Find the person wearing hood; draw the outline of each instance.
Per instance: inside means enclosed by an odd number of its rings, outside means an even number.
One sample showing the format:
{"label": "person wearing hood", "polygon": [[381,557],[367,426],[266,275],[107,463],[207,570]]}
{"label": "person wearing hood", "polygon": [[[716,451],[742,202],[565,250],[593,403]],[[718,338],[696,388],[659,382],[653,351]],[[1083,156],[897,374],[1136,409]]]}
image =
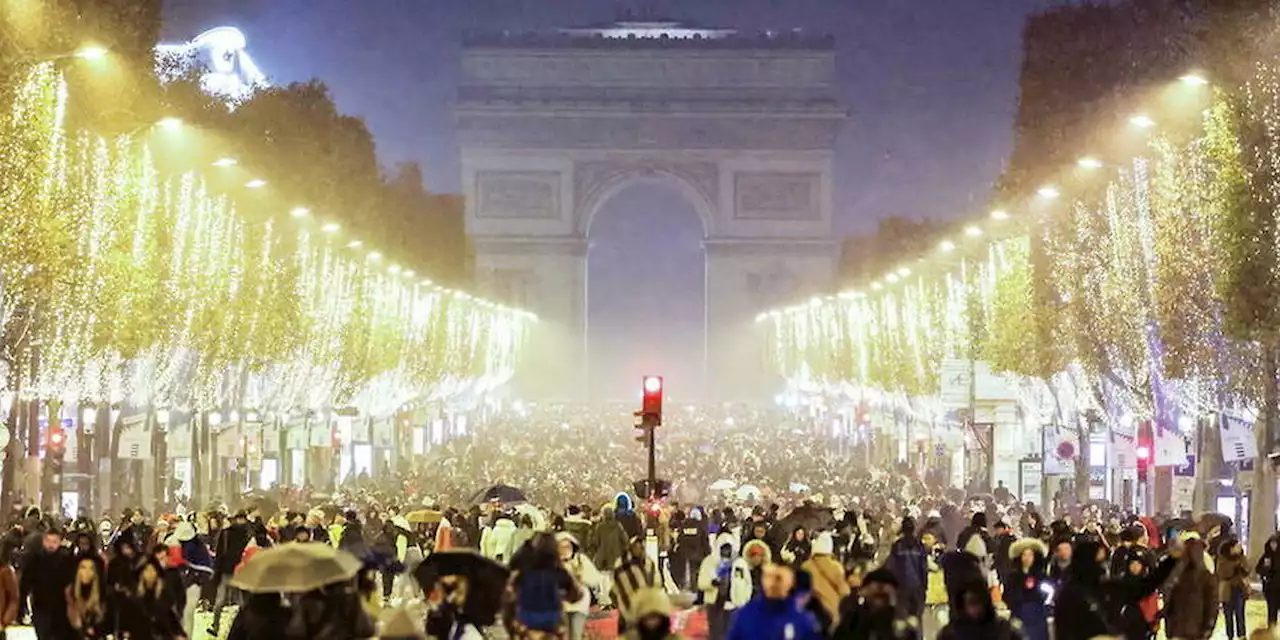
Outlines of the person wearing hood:
{"label": "person wearing hood", "polygon": [[762,579],[762,591],[738,611],[732,620],[727,640],[821,640],[822,634],[818,623],[811,614],[799,607],[791,594],[796,581],[794,570],[787,565],[771,563],[764,568]]}
{"label": "person wearing hood", "polygon": [[516,531],[516,525],[507,514],[500,514],[492,527],[485,529],[481,537],[480,547],[482,555],[501,563],[508,563],[511,559],[514,552],[513,541]]}
{"label": "person wearing hood", "polygon": [[840,620],[832,636],[833,640],[916,640],[919,636],[919,620],[902,617],[897,601],[898,581],[892,572],[886,569],[879,569],[867,573],[857,591],[852,593],[841,603]]}
{"label": "person wearing hood", "polygon": [[1047,546],[1038,539],[1027,537],[1010,544],[1007,553],[1009,560],[1007,569],[1003,577],[1003,587],[1004,601],[1008,607],[1012,618],[1020,622],[1023,636],[1028,640],[1049,640],[1048,617],[1048,589],[1045,568],[1047,560]]}
{"label": "person wearing hood", "polygon": [[697,588],[701,593],[707,616],[710,640],[722,640],[726,635],[732,613],[750,601],[753,592],[749,565],[738,555],[736,541],[732,534],[725,532],[718,535],[715,542],[717,555],[706,557],[700,565],[697,576]]}
{"label": "person wearing hood", "polygon": [[593,593],[604,594],[608,589],[604,578],[591,561],[582,551],[579,543],[572,533],[565,531],[556,534],[558,553],[564,568],[580,587],[581,597],[574,601],[565,603],[565,609],[568,619],[570,636],[570,640],[582,640],[585,634],[585,627],[590,610]]}
{"label": "person wearing hood", "polygon": [[1267,609],[1267,627],[1275,627],[1280,609],[1280,533],[1272,535],[1267,541],[1255,567],[1255,571],[1261,582],[1263,595],[1266,601]]}
{"label": "person wearing hood", "polygon": [[811,556],[800,568],[812,576],[812,591],[817,602],[825,612],[833,627],[838,626],[841,602],[850,594],[851,588],[845,578],[843,567],[834,554],[834,540],[831,532],[822,532],[813,540]]}
{"label": "person wearing hood", "polygon": [[1164,615],[1166,636],[1170,638],[1209,638],[1218,617],[1218,597],[1217,580],[1205,565],[1205,544],[1198,538],[1190,538],[1171,547],[1170,557],[1178,562],[1177,575],[1165,596]]}
{"label": "person wearing hood", "polygon": [[634,626],[622,637],[626,640],[683,640],[683,637],[673,631],[673,618],[674,610],[665,592],[657,588],[647,588],[637,592],[633,606],[635,621]]}
{"label": "person wearing hood", "polygon": [[938,633],[937,640],[1019,640],[1023,637],[1018,619],[1006,620],[998,616],[991,596],[991,592],[985,580],[972,580],[955,591],[959,597],[959,602],[952,602],[952,620]]}
{"label": "person wearing hood", "polygon": [[614,518],[612,509],[606,507],[601,514],[601,519],[595,526],[591,535],[592,542],[586,545],[594,550],[593,560],[598,569],[604,571],[612,571],[624,554],[628,545],[628,535],[618,520]]}
{"label": "person wearing hood", "polygon": [[641,519],[634,509],[634,504],[630,496],[625,493],[620,493],[615,497],[614,517],[619,523],[629,538],[645,535],[645,526]]}
{"label": "person wearing hood", "polygon": [[579,552],[592,556],[594,550],[589,547],[592,527],[592,522],[583,516],[580,507],[574,505],[570,505],[563,520],[563,530],[573,536],[574,540],[578,541],[583,545]]}
{"label": "person wearing hood", "polygon": [[511,542],[512,555],[513,557],[526,547],[526,545],[535,535],[535,527],[533,519],[529,514],[525,513],[519,515],[516,529],[512,537]]}
{"label": "person wearing hood", "polygon": [[754,539],[747,542],[742,548],[741,555],[746,560],[751,574],[753,594],[759,594],[762,590],[762,580],[765,567],[773,562],[773,553],[766,541],[759,539]]}
{"label": "person wearing hood", "polygon": [[643,589],[660,587],[661,583],[656,564],[645,552],[644,538],[638,536],[631,539],[625,552],[612,572],[610,598],[619,611],[619,631],[624,633],[634,621],[632,605],[636,594]]}

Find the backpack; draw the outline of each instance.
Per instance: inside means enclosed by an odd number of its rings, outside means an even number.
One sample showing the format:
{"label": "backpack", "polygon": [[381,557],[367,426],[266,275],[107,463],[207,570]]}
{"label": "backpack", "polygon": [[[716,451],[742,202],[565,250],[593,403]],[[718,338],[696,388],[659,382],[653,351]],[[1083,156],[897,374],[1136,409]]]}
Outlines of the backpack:
{"label": "backpack", "polygon": [[516,620],[529,630],[552,632],[556,631],[560,625],[562,616],[562,608],[559,571],[551,570],[536,570],[517,576],[516,603]]}

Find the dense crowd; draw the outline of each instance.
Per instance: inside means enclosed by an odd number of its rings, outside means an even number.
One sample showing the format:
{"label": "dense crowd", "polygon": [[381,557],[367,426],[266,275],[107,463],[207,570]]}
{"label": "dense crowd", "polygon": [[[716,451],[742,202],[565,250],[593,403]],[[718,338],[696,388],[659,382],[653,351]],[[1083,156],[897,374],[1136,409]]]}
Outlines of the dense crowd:
{"label": "dense crowd", "polygon": [[404,475],[359,479],[330,496],[290,490],[245,497],[235,506],[156,516],[132,509],[117,519],[64,518],[28,509],[0,541],[0,628],[29,619],[40,639],[123,638],[271,638],[325,640],[422,637],[472,640],[501,627],[510,638],[582,640],[588,638],[780,640],[901,638],[1080,640],[1102,636],[1206,639],[1218,627],[1231,639],[1245,637],[1244,602],[1259,579],[1272,626],[1280,609],[1280,536],[1270,542],[1262,558],[1247,558],[1227,518],[1141,518],[1102,504],[1046,516],[1003,490],[969,496],[928,484],[898,470],[868,468],[830,452],[830,441],[802,422],[755,412],[684,412],[663,427],[661,470],[676,482],[670,497],[638,502],[625,493],[644,467],[624,412],[582,413],[575,422],[565,408],[545,408],[536,416],[500,421],[436,452],[430,463]]}

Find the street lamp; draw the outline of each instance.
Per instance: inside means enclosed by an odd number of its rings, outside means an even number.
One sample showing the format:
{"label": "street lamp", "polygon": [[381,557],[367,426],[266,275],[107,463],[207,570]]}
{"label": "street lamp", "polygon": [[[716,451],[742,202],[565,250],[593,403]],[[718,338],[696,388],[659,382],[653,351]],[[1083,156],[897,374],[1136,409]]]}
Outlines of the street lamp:
{"label": "street lamp", "polygon": [[1077,166],[1086,169],[1094,169],[1102,167],[1103,163],[1095,157],[1087,156],[1077,160]]}
{"label": "street lamp", "polygon": [[1129,118],[1129,123],[1140,129],[1149,129],[1155,125],[1155,121],[1146,114],[1137,114]]}
{"label": "street lamp", "polygon": [[1010,217],[1007,211],[1001,209],[998,209],[991,211],[990,216],[992,220],[1001,221],[1006,220]]}
{"label": "street lamp", "polygon": [[168,131],[176,131],[182,128],[183,122],[180,118],[174,117],[166,117],[156,122],[156,126]]}
{"label": "street lamp", "polygon": [[340,230],[340,224],[330,222],[325,224],[321,227],[321,231],[327,234],[334,234]]}
{"label": "street lamp", "polygon": [[1037,195],[1041,198],[1047,200],[1056,199],[1061,194],[1055,186],[1044,186],[1037,191]]}
{"label": "street lamp", "polygon": [[212,165],[216,167],[229,167],[238,164],[238,162],[235,158],[231,157],[223,157],[214,161]]}
{"label": "street lamp", "polygon": [[106,57],[109,52],[106,48],[94,45],[87,45],[76,51],[73,56],[79,59],[93,61],[100,60]]}
{"label": "street lamp", "polygon": [[254,189],[258,189],[266,186],[267,182],[262,179],[252,179],[245,183],[246,188]]}
{"label": "street lamp", "polygon": [[310,214],[310,210],[305,207],[296,207],[290,211],[291,217],[296,218],[302,218],[307,216]]}

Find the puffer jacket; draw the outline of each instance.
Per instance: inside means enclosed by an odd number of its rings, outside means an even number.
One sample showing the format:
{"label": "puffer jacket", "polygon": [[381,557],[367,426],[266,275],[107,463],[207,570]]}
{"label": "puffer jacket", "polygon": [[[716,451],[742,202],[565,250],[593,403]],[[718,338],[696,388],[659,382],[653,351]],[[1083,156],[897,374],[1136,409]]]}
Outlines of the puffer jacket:
{"label": "puffer jacket", "polygon": [[[753,592],[751,569],[745,560],[737,555],[737,539],[729,533],[720,533],[715,540],[713,553],[704,558],[699,567],[697,583],[698,589],[703,592],[704,603],[711,605],[717,602],[721,581],[726,577],[722,574],[727,570],[729,582],[728,600],[724,603],[724,609],[731,610],[736,609],[744,605],[752,598]],[[720,549],[726,545],[731,548],[729,559],[721,558]]]}
{"label": "puffer jacket", "polygon": [[496,521],[494,525],[482,532],[480,547],[483,556],[502,562],[510,561],[514,550],[512,546],[516,531],[515,523],[509,519],[504,518]]}

